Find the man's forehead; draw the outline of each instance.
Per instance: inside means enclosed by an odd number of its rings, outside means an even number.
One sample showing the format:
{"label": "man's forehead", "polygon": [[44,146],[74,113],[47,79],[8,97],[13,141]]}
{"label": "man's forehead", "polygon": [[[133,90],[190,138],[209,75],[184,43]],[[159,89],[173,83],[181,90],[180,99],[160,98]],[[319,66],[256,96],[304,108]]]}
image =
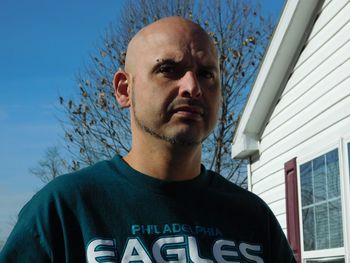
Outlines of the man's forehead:
{"label": "man's forehead", "polygon": [[194,35],[190,35],[178,34],[170,32],[156,32],[152,34],[143,39],[142,47],[151,49],[152,48],[160,50],[164,52],[170,52],[173,50],[176,52],[182,51],[185,52],[190,51],[194,51],[198,52],[200,51],[207,52],[211,51],[212,47],[209,41],[207,41],[202,37],[197,37]]}
{"label": "man's forehead", "polygon": [[138,61],[142,58],[150,58],[155,60],[160,59],[172,59],[176,61],[182,60],[184,56],[195,56],[202,59],[216,60],[216,51],[213,42],[204,30],[198,25],[188,20],[176,17],[172,17],[170,18],[162,19],[146,27],[136,34],[129,44],[127,55],[127,64],[134,64],[136,58]]}
{"label": "man's forehead", "polygon": [[206,47],[212,45],[212,42],[207,33],[199,28],[195,28],[192,26],[187,27],[185,26],[181,27],[173,26],[169,25],[168,27],[159,27],[143,32],[137,40],[144,45],[146,44],[150,46],[160,44],[175,44],[181,46],[186,45],[186,46],[190,44],[193,47],[202,47],[200,48]]}
{"label": "man's forehead", "polygon": [[172,60],[175,62],[187,62],[194,59],[200,60],[204,64],[216,64],[216,55],[209,49],[202,49],[194,47],[189,46],[180,48],[179,46],[175,45],[169,45],[167,46],[159,46],[159,48],[155,48],[146,53],[147,55],[149,62],[153,62],[157,63],[161,62],[165,60]]}

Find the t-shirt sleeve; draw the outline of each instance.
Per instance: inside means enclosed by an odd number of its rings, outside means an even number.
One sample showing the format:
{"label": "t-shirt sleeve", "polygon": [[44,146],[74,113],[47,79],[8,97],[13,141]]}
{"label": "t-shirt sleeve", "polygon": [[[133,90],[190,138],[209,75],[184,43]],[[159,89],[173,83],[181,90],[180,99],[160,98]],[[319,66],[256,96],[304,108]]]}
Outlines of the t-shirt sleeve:
{"label": "t-shirt sleeve", "polygon": [[4,263],[33,262],[51,262],[46,250],[42,244],[39,236],[35,234],[29,229],[22,227],[18,222],[8,239],[4,247],[0,253],[0,263]]}
{"label": "t-shirt sleeve", "polygon": [[52,225],[57,225],[53,219],[56,216],[53,209],[51,209],[52,199],[50,194],[46,191],[40,191],[32,197],[32,198],[22,209],[18,217],[18,220],[8,239],[7,240],[3,249],[0,253],[0,263],[19,262],[51,262],[51,251],[48,240],[51,239],[49,228]]}
{"label": "t-shirt sleeve", "polygon": [[283,262],[288,263],[297,263],[292,250],[286,237],[278,221],[274,215],[271,210],[269,210],[270,214],[270,245],[271,243],[270,252],[270,259],[272,259],[268,262],[275,263],[279,263]]}

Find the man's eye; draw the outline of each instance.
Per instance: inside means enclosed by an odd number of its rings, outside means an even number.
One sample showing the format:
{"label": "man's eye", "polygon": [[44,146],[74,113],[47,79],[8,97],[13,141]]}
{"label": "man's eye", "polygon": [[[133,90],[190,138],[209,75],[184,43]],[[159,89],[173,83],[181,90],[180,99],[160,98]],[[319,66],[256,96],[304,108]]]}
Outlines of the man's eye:
{"label": "man's eye", "polygon": [[163,73],[175,73],[176,71],[174,67],[175,66],[169,65],[161,65],[158,70],[158,72]]}
{"label": "man's eye", "polygon": [[204,78],[209,79],[215,78],[214,77],[214,76],[213,72],[206,70],[202,70],[199,75]]}

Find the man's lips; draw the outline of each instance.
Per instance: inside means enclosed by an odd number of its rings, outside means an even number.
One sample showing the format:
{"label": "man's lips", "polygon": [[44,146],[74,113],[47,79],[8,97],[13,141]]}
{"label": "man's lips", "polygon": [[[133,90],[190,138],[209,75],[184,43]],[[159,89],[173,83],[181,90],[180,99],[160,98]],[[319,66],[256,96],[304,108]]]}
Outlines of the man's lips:
{"label": "man's lips", "polygon": [[202,117],[204,113],[204,112],[203,108],[196,106],[189,106],[186,105],[182,106],[178,106],[173,109],[172,112],[175,114],[181,115],[185,117],[194,118]]}

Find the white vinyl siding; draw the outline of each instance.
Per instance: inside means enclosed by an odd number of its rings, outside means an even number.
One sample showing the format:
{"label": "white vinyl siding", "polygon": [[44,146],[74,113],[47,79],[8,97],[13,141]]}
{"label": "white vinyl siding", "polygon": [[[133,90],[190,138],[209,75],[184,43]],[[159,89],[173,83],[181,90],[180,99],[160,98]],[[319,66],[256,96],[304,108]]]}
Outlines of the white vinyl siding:
{"label": "white vinyl siding", "polygon": [[[348,17],[350,5],[348,0],[333,0],[325,7],[320,16],[315,24],[307,42],[308,52],[303,52],[300,57],[295,67],[295,70],[300,68],[306,61],[309,61],[311,57],[313,57],[311,61],[319,59],[320,61],[327,57],[328,54],[333,52],[342,45],[342,42],[338,44],[333,41],[334,39],[338,39],[338,40],[342,38],[340,32],[344,32],[343,29],[349,22]],[[330,52],[323,52],[330,48]],[[318,57],[313,55],[318,52]],[[330,46],[332,42],[336,46]],[[323,51],[321,53],[318,51]],[[345,38],[346,41],[346,35]]]}
{"label": "white vinyl siding", "polygon": [[251,173],[251,190],[264,199],[276,215],[282,227],[286,230],[285,206],[284,163],[292,158],[314,152],[322,146],[338,141],[341,136],[349,132],[350,122],[350,6],[349,0],[327,0],[324,5],[321,13],[314,26],[306,45],[297,62],[292,74],[285,87],[276,105],[260,138],[259,156],[253,156],[250,169]]}

